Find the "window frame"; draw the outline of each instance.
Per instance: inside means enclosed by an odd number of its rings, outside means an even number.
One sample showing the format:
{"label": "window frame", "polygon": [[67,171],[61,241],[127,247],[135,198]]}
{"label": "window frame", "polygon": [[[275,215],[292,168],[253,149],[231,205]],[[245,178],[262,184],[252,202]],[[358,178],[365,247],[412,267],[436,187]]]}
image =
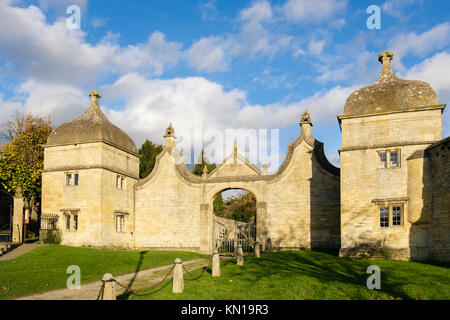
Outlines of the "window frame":
{"label": "window frame", "polygon": [[[123,234],[128,232],[127,230],[128,216],[129,216],[128,212],[119,211],[115,211],[114,214],[114,220],[115,232]],[[120,220],[120,224],[119,222]]]}
{"label": "window frame", "polygon": [[66,176],[65,182],[65,186],[68,187],[78,187],[79,185],[79,173],[77,172],[65,172],[65,178]]}
{"label": "window frame", "polygon": [[[391,149],[379,150],[376,151],[378,155],[378,168],[381,169],[392,169],[401,168],[401,151],[400,147],[395,149]],[[396,155],[397,159],[396,165],[392,166],[392,158],[391,154],[393,154],[394,153],[398,154]],[[384,158],[384,161],[381,161],[381,157],[383,154]]]}
{"label": "window frame", "polygon": [[77,232],[79,229],[79,212],[78,210],[74,210],[72,211],[68,210],[63,213],[64,216],[65,226],[64,230],[67,232]]}
{"label": "window frame", "polygon": [[[392,227],[402,227],[403,225],[404,217],[404,206],[401,204],[392,204],[390,205],[391,215]],[[399,208],[399,220],[400,220],[399,224],[394,224],[394,208]]]}
{"label": "window frame", "polygon": [[[379,224],[380,228],[384,229],[388,229],[390,226],[390,211],[389,206],[383,205],[384,206],[379,206]],[[382,214],[388,215],[383,217],[382,218]],[[383,225],[383,221],[384,219],[384,224],[388,224],[387,225]],[[385,210],[382,209],[387,209],[387,211]]]}

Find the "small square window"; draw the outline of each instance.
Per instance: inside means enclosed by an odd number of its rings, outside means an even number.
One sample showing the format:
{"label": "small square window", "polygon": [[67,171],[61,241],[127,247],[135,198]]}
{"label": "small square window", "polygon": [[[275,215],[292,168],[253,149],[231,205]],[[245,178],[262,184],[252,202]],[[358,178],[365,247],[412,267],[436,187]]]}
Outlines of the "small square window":
{"label": "small square window", "polygon": [[70,214],[66,214],[65,217],[65,226],[66,231],[70,231],[70,222],[71,218]]}
{"label": "small square window", "polygon": [[399,155],[398,151],[392,151],[394,152],[390,152],[390,166],[393,167],[398,167],[399,165]]}
{"label": "small square window", "polygon": [[66,186],[70,186],[71,184],[72,174],[68,173],[70,174],[66,174]]}
{"label": "small square window", "polygon": [[401,209],[403,209],[399,206],[396,206],[392,207],[392,225],[395,226],[401,226]]}
{"label": "small square window", "polygon": [[78,230],[78,214],[73,214],[73,230],[76,230],[74,231]]}
{"label": "small square window", "polygon": [[389,227],[389,208],[387,207],[380,207],[380,227],[385,228]]}
{"label": "small square window", "polygon": [[123,215],[116,215],[116,232],[120,232],[121,233],[125,232],[125,216]]}
{"label": "small square window", "polygon": [[385,152],[381,152],[383,153],[379,153],[379,168],[387,168],[387,153]]}

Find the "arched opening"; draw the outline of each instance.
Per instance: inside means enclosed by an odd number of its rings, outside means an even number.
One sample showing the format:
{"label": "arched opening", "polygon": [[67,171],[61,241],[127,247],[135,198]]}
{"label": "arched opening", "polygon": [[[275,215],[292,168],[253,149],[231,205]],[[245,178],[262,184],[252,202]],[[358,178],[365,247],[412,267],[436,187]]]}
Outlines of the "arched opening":
{"label": "arched opening", "polygon": [[250,191],[242,189],[225,189],[215,194],[213,201],[213,213],[214,221],[213,225],[214,245],[220,253],[224,255],[234,253],[237,249],[238,245],[242,245],[244,253],[249,253],[254,252],[254,247],[256,239],[257,200],[255,195]]}
{"label": "arched opening", "polygon": [[13,199],[12,195],[1,189],[0,190],[0,242],[11,242],[12,238],[12,217],[13,203]]}

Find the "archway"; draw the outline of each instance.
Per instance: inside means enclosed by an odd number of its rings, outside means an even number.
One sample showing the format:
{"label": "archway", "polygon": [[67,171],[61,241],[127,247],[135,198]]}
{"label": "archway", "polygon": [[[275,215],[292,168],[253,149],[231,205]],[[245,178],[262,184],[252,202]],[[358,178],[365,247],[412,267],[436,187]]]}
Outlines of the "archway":
{"label": "archway", "polygon": [[236,252],[238,245],[242,246],[244,253],[253,253],[256,240],[257,199],[255,195],[250,191],[238,188],[226,188],[216,193],[212,200],[211,206],[213,215],[213,246],[223,255],[232,254]]}

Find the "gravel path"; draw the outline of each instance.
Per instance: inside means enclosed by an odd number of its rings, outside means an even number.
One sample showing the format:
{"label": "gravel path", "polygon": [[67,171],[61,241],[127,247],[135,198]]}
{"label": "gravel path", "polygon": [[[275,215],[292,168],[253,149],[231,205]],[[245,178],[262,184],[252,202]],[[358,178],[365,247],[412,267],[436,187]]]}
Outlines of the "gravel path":
{"label": "gravel path", "polygon": [[43,244],[24,244],[7,253],[1,256],[0,257],[0,261],[6,261],[14,259],[20,256],[33,250],[38,247],[43,246]]}
{"label": "gravel path", "polygon": [[[60,289],[51,291],[44,293],[28,296],[17,299],[18,300],[96,300],[101,286],[101,278],[98,281],[82,284],[80,290]],[[163,266],[140,271],[136,274],[132,273],[120,276],[114,277],[118,282],[128,286],[131,280],[133,289],[147,288],[161,280],[162,280],[172,266],[172,265]],[[182,263],[186,266],[189,266],[188,270],[194,270],[208,265],[211,259],[196,259],[188,261]],[[123,294],[125,290],[119,287],[116,283],[116,294],[119,295]],[[171,279],[171,274],[168,279]],[[156,291],[159,288],[155,288]]]}

